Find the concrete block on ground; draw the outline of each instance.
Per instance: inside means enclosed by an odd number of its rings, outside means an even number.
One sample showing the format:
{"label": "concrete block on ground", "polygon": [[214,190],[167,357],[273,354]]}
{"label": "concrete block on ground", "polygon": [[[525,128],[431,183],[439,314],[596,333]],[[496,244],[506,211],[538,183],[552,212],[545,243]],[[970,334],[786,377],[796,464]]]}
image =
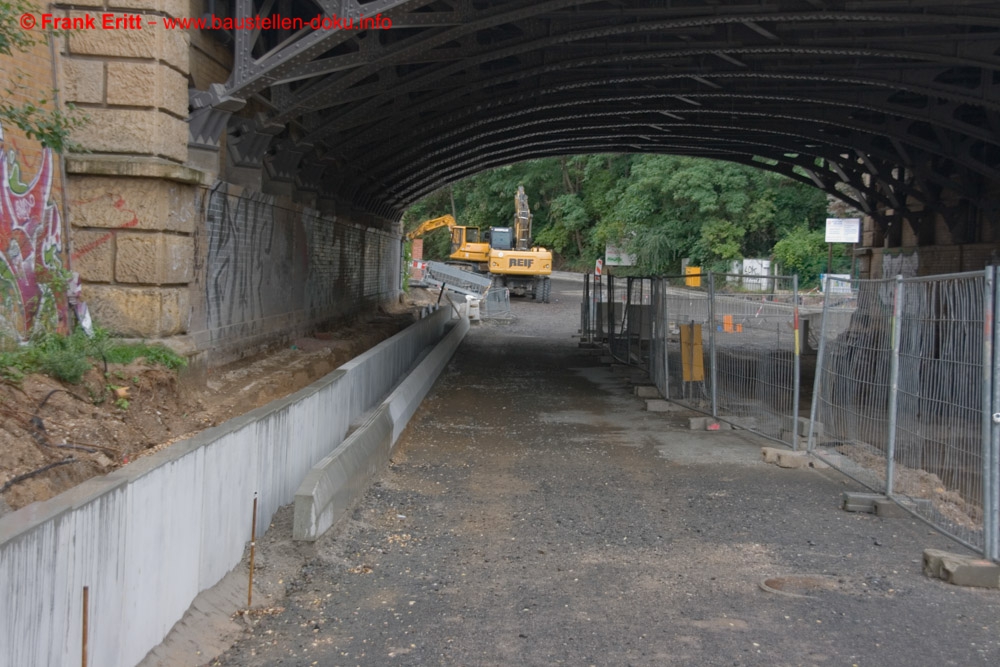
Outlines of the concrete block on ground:
{"label": "concrete block on ground", "polygon": [[774,447],[762,447],[761,452],[762,458],[765,463],[777,463],[778,454],[786,450]]}
{"label": "concrete block on ground", "polygon": [[812,457],[805,452],[797,452],[786,450],[782,451],[778,450],[775,462],[779,467],[793,469],[812,467]]}
{"label": "concrete block on ground", "polygon": [[[793,441],[793,434],[791,430],[786,429],[782,429],[780,433],[780,438],[783,442],[792,443]],[[799,447],[804,450],[808,447],[808,438],[806,433],[799,431],[798,434],[798,439]]]}
{"label": "concrete block on ground", "polygon": [[880,517],[885,518],[905,518],[909,516],[908,512],[898,504],[889,498],[881,498],[875,501],[875,514]]}
{"label": "concrete block on ground", "polygon": [[875,513],[876,509],[875,504],[878,500],[885,499],[885,496],[881,494],[857,492],[844,492],[842,495],[842,508],[846,511],[854,512]]}
{"label": "concrete block on ground", "polygon": [[793,451],[779,447],[762,447],[761,452],[764,462],[774,464],[780,467],[793,469],[804,468],[824,469],[829,467],[826,463],[814,457],[810,454],[804,451]]}
{"label": "concrete block on ground", "polygon": [[926,576],[937,578],[957,586],[979,587],[996,589],[1000,587],[1000,564],[975,557],[952,553],[934,549],[926,549],[923,554],[923,568]]}
{"label": "concrete block on ground", "polygon": [[731,430],[731,425],[727,423],[717,420],[711,417],[689,417],[689,430],[706,430],[710,431],[723,430]]}
{"label": "concrete block on ground", "polygon": [[637,397],[644,398],[651,398],[653,399],[660,398],[660,394],[658,389],[656,386],[648,385],[638,385],[634,387],[634,392]]}
{"label": "concrete block on ground", "polygon": [[609,355],[602,355],[600,358],[600,364],[612,364],[616,362],[615,358]]}
{"label": "concrete block on ground", "polygon": [[[798,420],[798,425],[797,429],[800,435],[808,435],[809,429],[809,419],[806,417],[794,417],[786,415],[782,417],[781,426],[782,430],[791,432],[793,429],[793,420]],[[823,436],[824,431],[822,423],[816,422],[814,428],[814,432],[817,437]]]}
{"label": "concrete block on ground", "polygon": [[909,518],[912,512],[917,512],[921,510],[929,510],[931,506],[931,501],[924,499],[919,499],[915,500],[905,499],[893,500],[887,497],[875,500],[875,512],[879,517],[886,518]]}
{"label": "concrete block on ground", "polygon": [[646,411],[651,412],[672,412],[684,409],[683,408],[669,401],[662,399],[646,399]]}

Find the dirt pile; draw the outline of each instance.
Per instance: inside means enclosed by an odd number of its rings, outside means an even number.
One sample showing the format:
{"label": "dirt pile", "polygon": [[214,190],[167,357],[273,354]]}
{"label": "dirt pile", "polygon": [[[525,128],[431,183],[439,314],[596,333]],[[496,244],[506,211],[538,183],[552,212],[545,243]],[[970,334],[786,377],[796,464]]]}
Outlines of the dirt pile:
{"label": "dirt pile", "polygon": [[405,303],[368,317],[301,338],[261,356],[199,374],[174,372],[139,361],[126,365],[102,365],[89,371],[78,385],[65,384],[44,375],[28,375],[20,384],[0,383],[0,515],[53,496],[97,475],[105,474],[141,457],[304,387],[414,322],[414,311],[434,299],[416,289]]}

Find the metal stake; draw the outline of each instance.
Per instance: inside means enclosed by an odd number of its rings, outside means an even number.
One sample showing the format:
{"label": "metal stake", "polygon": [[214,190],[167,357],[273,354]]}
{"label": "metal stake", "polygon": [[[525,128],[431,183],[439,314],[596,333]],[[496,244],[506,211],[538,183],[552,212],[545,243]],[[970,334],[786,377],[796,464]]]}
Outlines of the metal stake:
{"label": "metal stake", "polygon": [[249,578],[248,589],[248,597],[247,610],[250,610],[252,603],[252,596],[254,569],[256,532],[257,510],[258,500],[256,491],[253,498],[252,526],[252,530],[250,546]]}
{"label": "metal stake", "polygon": [[82,667],[87,667],[88,663],[88,646],[89,624],[89,586],[83,586],[82,613],[82,646],[81,663]]}

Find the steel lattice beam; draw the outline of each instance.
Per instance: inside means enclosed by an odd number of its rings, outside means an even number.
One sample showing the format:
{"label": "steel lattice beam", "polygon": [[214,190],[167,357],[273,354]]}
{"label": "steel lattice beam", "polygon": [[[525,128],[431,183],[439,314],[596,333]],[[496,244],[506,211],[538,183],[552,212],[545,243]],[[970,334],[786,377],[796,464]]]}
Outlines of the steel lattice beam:
{"label": "steel lattice beam", "polygon": [[[867,209],[893,209],[896,217],[911,203],[954,219],[956,197],[985,212],[998,206],[986,193],[1000,190],[1000,3],[970,1],[886,0],[871,3],[818,0],[613,1],[533,0],[235,0],[233,17],[292,15],[384,16],[394,23],[390,30],[235,30],[233,70],[228,83],[192,93],[192,143],[218,146],[221,131],[229,131],[229,153],[239,164],[263,164],[271,178],[338,195],[378,215],[395,218],[408,204],[438,186],[491,166],[528,158],[588,151],[674,152],[744,162],[808,182]],[[251,97],[258,100],[251,113],[243,107]]]}

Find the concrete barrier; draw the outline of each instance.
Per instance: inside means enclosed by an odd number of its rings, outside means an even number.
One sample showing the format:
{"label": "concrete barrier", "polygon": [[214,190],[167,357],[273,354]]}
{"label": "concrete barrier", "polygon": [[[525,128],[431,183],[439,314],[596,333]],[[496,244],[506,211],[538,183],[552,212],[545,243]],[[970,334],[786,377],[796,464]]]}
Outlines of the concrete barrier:
{"label": "concrete barrier", "polygon": [[[137,461],[105,477],[92,479],[63,494],[0,518],[0,667],[80,664],[82,637],[82,588],[89,587],[89,662],[94,665],[133,666],[164,638],[198,593],[212,586],[240,562],[250,536],[253,497],[258,495],[257,533],[263,534],[278,508],[293,501],[297,487],[312,467],[342,442],[350,425],[385,397],[428,346],[440,340],[450,319],[451,310],[442,308],[304,389]],[[388,416],[371,415],[389,430]],[[347,483],[344,492],[358,493]]]}
{"label": "concrete barrier", "polygon": [[464,337],[470,326],[468,317],[461,317],[451,330],[399,385],[367,420],[338,447],[309,471],[295,495],[293,538],[297,540],[316,540],[344,515],[363,494],[375,473],[387,465],[393,447],[408,422]]}

